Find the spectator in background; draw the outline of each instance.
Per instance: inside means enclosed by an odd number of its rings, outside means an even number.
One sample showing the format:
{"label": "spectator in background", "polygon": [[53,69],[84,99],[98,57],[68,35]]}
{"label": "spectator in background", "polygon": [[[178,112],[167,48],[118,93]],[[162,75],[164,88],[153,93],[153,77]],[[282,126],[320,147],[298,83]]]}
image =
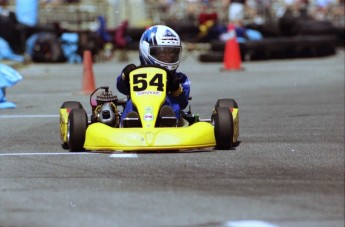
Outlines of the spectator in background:
{"label": "spectator in background", "polygon": [[243,20],[245,15],[245,6],[246,0],[229,0],[228,15],[229,23],[235,24],[236,26],[240,26],[243,24]]}
{"label": "spectator in background", "polygon": [[18,54],[21,50],[21,32],[17,29],[18,23],[15,13],[7,9],[8,1],[6,0],[0,0],[0,60],[4,59],[16,61],[20,62],[24,62],[25,58]]}
{"label": "spectator in background", "polygon": [[198,17],[199,32],[195,39],[195,42],[210,42],[210,41],[218,39],[219,35],[223,32],[224,32],[223,26],[219,25],[218,20],[218,14],[215,12],[210,10],[209,7],[209,3],[204,3],[200,6],[201,10],[201,11]]}
{"label": "spectator in background", "polygon": [[271,13],[272,1],[273,0],[256,0],[258,9],[258,14],[263,17],[264,21],[267,22],[272,22],[273,20]]}
{"label": "spectator in background", "polygon": [[116,29],[114,37],[115,48],[119,51],[119,60],[122,61],[126,61],[128,60],[127,49],[129,43],[131,39],[130,38],[127,33],[128,28],[129,24],[128,20],[126,20],[122,22]]}
{"label": "spectator in background", "polygon": [[307,18],[308,18],[308,12],[309,4],[309,0],[299,0],[298,4],[299,4],[298,8],[299,8],[300,17]]}
{"label": "spectator in background", "polygon": [[315,1],[316,7],[316,9],[313,15],[314,15],[314,18],[318,20],[324,20],[328,19],[330,11],[331,5],[336,2],[333,0],[317,0]]}
{"label": "spectator in background", "polygon": [[8,4],[8,0],[0,0],[0,7],[6,7]]}

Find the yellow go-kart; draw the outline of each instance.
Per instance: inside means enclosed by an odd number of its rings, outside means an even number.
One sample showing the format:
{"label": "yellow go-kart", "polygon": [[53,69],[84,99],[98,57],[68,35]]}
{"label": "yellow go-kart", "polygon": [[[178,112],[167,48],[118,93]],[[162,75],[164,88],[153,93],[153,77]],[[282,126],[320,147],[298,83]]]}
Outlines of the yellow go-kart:
{"label": "yellow go-kart", "polygon": [[167,127],[161,122],[168,119],[160,119],[159,113],[166,98],[167,92],[167,71],[163,68],[155,66],[142,66],[133,70],[129,75],[130,89],[130,97],[138,112],[137,118],[130,118],[125,120],[134,120],[139,121],[139,126],[125,127],[127,125],[120,122],[122,112],[118,108],[123,109],[126,103],[126,99],[120,99],[109,90],[109,87],[100,87],[93,92],[90,97],[90,103],[92,110],[90,121],[86,112],[80,102],[74,101],[68,101],[63,103],[60,109],[60,134],[62,142],[62,147],[71,151],[81,151],[85,150],[94,151],[119,150],[126,151],[143,151],[172,150],[198,149],[203,148],[230,149],[236,144],[239,134],[239,111],[237,103],[234,99],[218,99],[209,119],[200,119],[199,115],[192,114],[190,108],[188,112],[181,111],[181,117],[175,121],[176,123]]}

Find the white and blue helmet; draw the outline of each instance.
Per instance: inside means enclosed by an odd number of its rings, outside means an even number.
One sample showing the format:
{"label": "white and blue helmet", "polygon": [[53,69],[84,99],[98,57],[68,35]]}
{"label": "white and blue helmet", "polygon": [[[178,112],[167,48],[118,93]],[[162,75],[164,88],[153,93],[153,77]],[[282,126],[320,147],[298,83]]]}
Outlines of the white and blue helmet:
{"label": "white and blue helmet", "polygon": [[162,25],[156,25],[147,29],[142,35],[140,40],[139,49],[139,58],[142,65],[159,65],[171,71],[176,70],[179,66],[182,48],[180,39],[178,34],[174,30],[169,27]]}

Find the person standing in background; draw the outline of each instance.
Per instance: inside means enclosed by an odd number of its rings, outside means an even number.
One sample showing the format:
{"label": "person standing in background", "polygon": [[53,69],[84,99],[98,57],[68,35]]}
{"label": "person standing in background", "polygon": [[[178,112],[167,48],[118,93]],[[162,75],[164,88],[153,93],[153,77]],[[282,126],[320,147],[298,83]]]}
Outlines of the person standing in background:
{"label": "person standing in background", "polygon": [[229,23],[231,23],[235,25],[236,26],[240,26],[242,25],[245,14],[245,6],[246,0],[229,0],[228,13],[228,17]]}

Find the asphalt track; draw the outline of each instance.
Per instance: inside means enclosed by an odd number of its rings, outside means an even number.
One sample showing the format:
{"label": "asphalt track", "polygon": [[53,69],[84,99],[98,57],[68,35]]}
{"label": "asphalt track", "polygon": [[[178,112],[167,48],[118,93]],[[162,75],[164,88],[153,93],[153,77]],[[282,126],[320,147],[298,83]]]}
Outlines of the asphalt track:
{"label": "asphalt track", "polygon": [[[192,84],[192,111],[204,118],[210,117],[211,111],[218,98],[236,98],[240,108],[240,144],[233,150],[210,150],[183,152],[133,153],[70,153],[60,147],[58,110],[63,101],[72,100],[81,101],[88,110],[88,96],[81,94],[82,65],[60,64],[33,64],[21,69],[24,80],[7,91],[7,99],[18,104],[16,109],[0,110],[0,226],[27,226],[31,227],[60,226],[152,226],[203,227],[207,226],[284,227],[339,227],[344,226],[344,51],[339,51],[337,55],[324,58],[282,60],[243,63],[244,71],[234,72],[221,72],[222,64],[218,63],[200,64],[191,54],[181,63],[180,70],[188,74]],[[94,64],[94,73],[97,86],[108,84],[115,88],[115,77],[126,63],[114,61]],[[138,64],[137,56],[131,54],[134,63]]]}

